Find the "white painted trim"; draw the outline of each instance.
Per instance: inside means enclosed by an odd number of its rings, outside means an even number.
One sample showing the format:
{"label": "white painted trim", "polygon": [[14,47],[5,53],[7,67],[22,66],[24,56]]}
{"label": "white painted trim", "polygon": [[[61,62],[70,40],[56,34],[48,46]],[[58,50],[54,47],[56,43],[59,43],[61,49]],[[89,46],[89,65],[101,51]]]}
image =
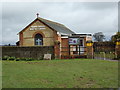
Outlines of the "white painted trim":
{"label": "white painted trim", "polygon": [[60,38],[68,38],[68,36],[63,36]]}

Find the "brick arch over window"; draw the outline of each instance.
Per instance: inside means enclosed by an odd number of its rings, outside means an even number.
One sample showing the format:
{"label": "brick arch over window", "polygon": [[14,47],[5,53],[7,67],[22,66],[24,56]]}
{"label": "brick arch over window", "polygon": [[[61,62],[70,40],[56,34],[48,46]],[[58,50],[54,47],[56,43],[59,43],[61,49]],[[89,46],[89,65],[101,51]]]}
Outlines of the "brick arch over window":
{"label": "brick arch over window", "polygon": [[44,34],[40,32],[35,32],[33,36],[34,40],[34,45],[43,45],[43,42]]}
{"label": "brick arch over window", "polygon": [[38,31],[34,33],[32,37],[34,38],[36,34],[41,34],[44,39],[45,37],[45,36],[42,32]]}

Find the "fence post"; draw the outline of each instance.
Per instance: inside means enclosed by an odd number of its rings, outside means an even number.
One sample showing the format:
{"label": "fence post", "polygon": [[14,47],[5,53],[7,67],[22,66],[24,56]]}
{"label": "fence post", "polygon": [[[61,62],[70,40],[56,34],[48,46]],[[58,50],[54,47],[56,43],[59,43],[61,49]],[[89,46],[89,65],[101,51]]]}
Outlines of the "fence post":
{"label": "fence post", "polygon": [[105,52],[103,52],[104,61],[106,59],[105,54]]}
{"label": "fence post", "polygon": [[92,41],[88,41],[86,42],[86,46],[87,58],[88,58],[92,59],[93,57],[93,42]]}
{"label": "fence post", "polygon": [[120,38],[118,41],[117,39],[115,50],[116,54],[118,59],[120,59]]}

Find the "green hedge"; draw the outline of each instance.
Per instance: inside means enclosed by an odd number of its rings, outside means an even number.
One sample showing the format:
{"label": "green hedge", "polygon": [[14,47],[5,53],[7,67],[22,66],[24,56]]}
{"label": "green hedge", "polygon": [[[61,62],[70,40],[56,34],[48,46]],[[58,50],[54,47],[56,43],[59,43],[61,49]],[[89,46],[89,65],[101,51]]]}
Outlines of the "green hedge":
{"label": "green hedge", "polygon": [[30,58],[25,58],[27,57],[19,58],[13,57],[5,56],[1,58],[3,59],[1,60],[5,60],[14,61],[32,61],[36,59]]}

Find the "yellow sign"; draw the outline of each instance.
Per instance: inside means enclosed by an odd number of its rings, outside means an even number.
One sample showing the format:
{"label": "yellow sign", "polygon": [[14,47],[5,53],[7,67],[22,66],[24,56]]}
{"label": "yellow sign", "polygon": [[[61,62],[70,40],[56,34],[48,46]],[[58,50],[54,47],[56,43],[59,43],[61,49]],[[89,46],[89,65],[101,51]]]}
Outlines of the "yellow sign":
{"label": "yellow sign", "polygon": [[120,45],[120,42],[116,42],[116,45]]}
{"label": "yellow sign", "polygon": [[92,43],[87,43],[87,46],[92,46]]}

